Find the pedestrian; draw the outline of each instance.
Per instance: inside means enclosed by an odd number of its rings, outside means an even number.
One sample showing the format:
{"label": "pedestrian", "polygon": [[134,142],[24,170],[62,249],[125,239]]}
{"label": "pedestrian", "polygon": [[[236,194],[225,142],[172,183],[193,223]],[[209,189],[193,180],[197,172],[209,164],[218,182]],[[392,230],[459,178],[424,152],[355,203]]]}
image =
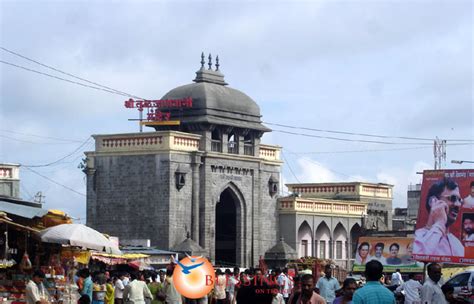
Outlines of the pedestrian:
{"label": "pedestrian", "polygon": [[83,286],[81,290],[79,290],[79,292],[81,295],[85,295],[89,296],[89,298],[92,302],[93,296],[93,285],[92,278],[91,278],[89,270],[86,268],[85,268],[81,270],[79,275],[82,279],[83,277]]}
{"label": "pedestrian", "polygon": [[285,303],[287,303],[289,298],[292,286],[291,287],[292,283],[288,275],[288,269],[284,268],[282,272],[279,275],[277,279],[278,284],[280,287],[280,292],[282,295],[285,301]]}
{"label": "pedestrian", "polygon": [[[162,291],[163,290],[164,281],[164,273],[162,279],[160,274],[160,282],[158,282],[156,273],[152,273],[151,275],[151,279],[152,279],[150,283],[148,283],[148,287],[150,291],[153,296],[152,304],[165,304],[164,299]],[[162,282],[163,282],[163,283],[159,283]]]}
{"label": "pedestrian", "polygon": [[391,280],[391,284],[394,285],[399,286],[403,283],[403,279],[401,273],[400,274],[400,269],[396,269],[396,270],[393,274],[392,272]]}
{"label": "pedestrian", "polygon": [[214,295],[215,303],[218,304],[225,304],[226,300],[226,278],[220,268],[219,270],[219,267],[216,271],[216,283],[214,287]]}
{"label": "pedestrian", "polygon": [[301,277],[302,276],[298,275],[293,278],[293,285],[294,285],[290,295],[289,299],[287,303],[292,304],[296,304],[297,301],[301,293]]}
{"label": "pedestrian", "polygon": [[315,292],[314,291],[314,281],[312,275],[308,274],[306,274],[302,276],[301,281],[301,293],[296,303],[299,304],[325,304],[326,302],[323,297],[322,297]]}
{"label": "pedestrian", "polygon": [[398,287],[397,286],[396,292],[400,292],[404,291],[404,295],[405,299],[404,303],[407,304],[417,304],[421,303],[421,290],[422,286],[421,283],[414,279],[415,275],[411,272],[408,276],[408,281],[407,281],[403,283]]}
{"label": "pedestrian", "polygon": [[315,287],[317,292],[325,299],[328,304],[332,304],[332,303],[336,297],[336,291],[340,289],[341,288],[336,278],[332,276],[332,268],[330,264],[326,264],[324,268],[324,270],[325,276],[321,277],[318,281]]}
{"label": "pedestrian", "polygon": [[42,283],[46,275],[40,270],[36,270],[33,274],[32,278],[28,283],[25,290],[26,294],[25,300],[27,304],[47,304],[46,293],[44,287]]}
{"label": "pedestrian", "polygon": [[396,304],[394,294],[380,283],[380,279],[383,273],[383,266],[378,260],[372,260],[367,262],[365,266],[365,270],[366,284],[355,292],[353,298],[353,304]]}
{"label": "pedestrian", "polygon": [[114,304],[114,278],[110,278],[110,276],[107,280],[106,285],[105,304]]}
{"label": "pedestrian", "polygon": [[178,291],[176,289],[174,285],[173,278],[173,269],[169,267],[166,271],[166,276],[164,285],[165,303],[170,304],[182,304],[182,298]]}
{"label": "pedestrian", "polygon": [[141,272],[131,275],[131,281],[125,288],[123,295],[123,299],[134,304],[146,304],[145,298],[154,299],[144,279],[144,275]]}
{"label": "pedestrian", "polygon": [[439,304],[446,304],[447,302],[441,288],[440,280],[442,275],[441,268],[439,264],[435,263],[431,263],[431,264],[427,266],[428,276],[425,281],[422,287],[421,291],[421,295],[422,303]]}
{"label": "pedestrian", "polygon": [[441,288],[444,294],[447,303],[452,304],[465,304],[472,303],[467,300],[460,298],[456,298],[454,295],[454,287],[449,285],[443,285]]}
{"label": "pedestrian", "polygon": [[357,283],[355,279],[353,278],[347,278],[343,283],[342,291],[342,295],[336,298],[333,302],[333,304],[352,304],[353,295],[355,291],[357,288]]}
{"label": "pedestrian", "polygon": [[120,273],[119,276],[116,281],[114,287],[115,287],[114,292],[115,304],[124,304],[123,301],[123,292],[125,287],[123,284],[123,280],[125,279],[125,275],[122,273]]}

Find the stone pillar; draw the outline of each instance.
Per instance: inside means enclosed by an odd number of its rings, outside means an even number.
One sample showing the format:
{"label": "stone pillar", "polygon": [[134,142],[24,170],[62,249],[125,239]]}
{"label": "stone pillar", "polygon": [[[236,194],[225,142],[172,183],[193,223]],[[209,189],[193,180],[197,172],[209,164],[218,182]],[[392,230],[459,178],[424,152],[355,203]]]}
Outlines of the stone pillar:
{"label": "stone pillar", "polygon": [[244,136],[239,133],[241,132],[237,132],[235,136],[236,136],[236,141],[238,148],[238,154],[240,155],[244,155]]}
{"label": "stone pillar", "polygon": [[199,202],[200,182],[199,178],[200,178],[199,170],[200,164],[200,157],[197,155],[193,155],[192,164],[192,213],[191,211],[192,217],[191,238],[197,243],[199,244],[199,217],[200,209]]}

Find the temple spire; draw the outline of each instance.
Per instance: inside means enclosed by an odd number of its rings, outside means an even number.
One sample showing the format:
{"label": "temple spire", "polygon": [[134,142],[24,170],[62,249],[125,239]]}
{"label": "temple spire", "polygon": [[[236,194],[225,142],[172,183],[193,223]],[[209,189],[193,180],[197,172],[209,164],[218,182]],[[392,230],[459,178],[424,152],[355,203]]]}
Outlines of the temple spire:
{"label": "temple spire", "polygon": [[217,54],[216,58],[216,62],[215,67],[216,65],[216,71],[219,71],[219,66],[220,66],[219,62],[219,58]]}
{"label": "temple spire", "polygon": [[212,58],[211,54],[209,54],[208,59],[209,60],[208,64],[209,68],[207,69],[212,70]]}
{"label": "temple spire", "polygon": [[201,57],[201,63],[200,61],[201,65],[201,69],[204,69],[205,61],[205,57],[204,52],[202,52]]}

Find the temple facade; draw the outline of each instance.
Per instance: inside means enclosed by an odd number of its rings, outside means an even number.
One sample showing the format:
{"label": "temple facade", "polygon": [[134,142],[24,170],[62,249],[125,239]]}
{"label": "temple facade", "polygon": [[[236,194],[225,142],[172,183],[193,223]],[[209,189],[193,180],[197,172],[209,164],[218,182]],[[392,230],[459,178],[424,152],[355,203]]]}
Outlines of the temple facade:
{"label": "temple facade", "polygon": [[148,132],[93,135],[95,142],[95,151],[86,152],[87,160],[85,171],[87,178],[87,224],[100,231],[119,238],[123,243],[137,243],[142,239],[150,241],[151,245],[164,249],[176,248],[189,237],[205,251],[215,264],[245,267],[256,265],[265,252],[278,242],[278,224],[277,195],[279,191],[280,169],[280,147],[261,144],[262,134],[272,131],[262,124],[260,110],[257,104],[243,92],[228,87],[217,61],[214,70],[210,57],[207,68],[203,58],[193,83],[177,87],[164,95],[160,101],[153,102],[155,109],[145,108],[151,104],[130,100],[126,102],[126,107],[138,107],[147,118],[142,124],[155,130]]}

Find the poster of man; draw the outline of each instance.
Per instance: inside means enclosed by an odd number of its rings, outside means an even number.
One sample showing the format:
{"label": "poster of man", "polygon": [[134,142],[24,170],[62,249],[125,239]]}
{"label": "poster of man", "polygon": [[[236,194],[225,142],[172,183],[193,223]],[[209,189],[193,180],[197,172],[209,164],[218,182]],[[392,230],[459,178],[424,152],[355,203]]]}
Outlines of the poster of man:
{"label": "poster of man", "polygon": [[416,262],[413,258],[413,247],[414,239],[409,237],[392,237],[388,238],[380,237],[360,237],[357,248],[353,271],[356,272],[363,272],[365,269],[365,264],[372,260],[378,260],[384,267],[384,271],[393,272],[398,268],[402,272],[422,272],[423,268],[423,263]]}
{"label": "poster of man", "polygon": [[414,259],[419,261],[434,262],[446,262],[472,264],[474,260],[474,245],[474,241],[472,220],[470,214],[474,214],[474,210],[470,205],[466,205],[464,198],[468,198],[472,193],[471,186],[474,179],[474,170],[428,170],[423,172],[420,206],[418,214],[413,251]]}

